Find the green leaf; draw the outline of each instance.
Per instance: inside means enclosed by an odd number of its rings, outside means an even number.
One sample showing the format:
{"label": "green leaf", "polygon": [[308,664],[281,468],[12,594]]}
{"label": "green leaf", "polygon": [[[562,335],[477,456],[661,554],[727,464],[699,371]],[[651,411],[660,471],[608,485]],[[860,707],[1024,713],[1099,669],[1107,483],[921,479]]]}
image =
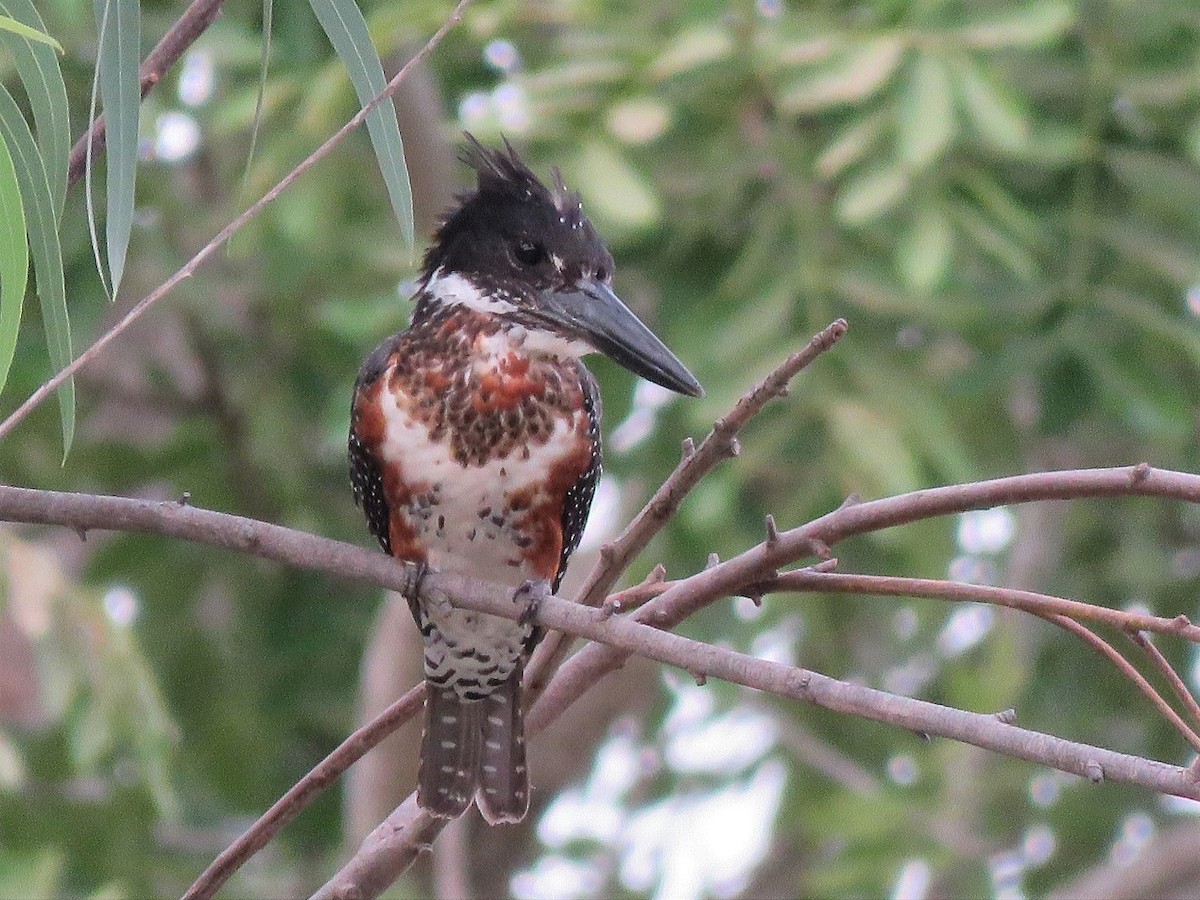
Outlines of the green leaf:
{"label": "green leaf", "polygon": [[[71,143],[68,100],[64,81],[57,56],[49,46],[31,43],[10,32],[0,30],[0,43],[13,57],[19,77],[29,98],[35,124],[39,149],[48,174],[57,222],[61,219],[67,186],[68,160]],[[44,24],[31,0],[0,0],[0,11],[33,28],[44,30]]]}
{"label": "green leaf", "polygon": [[15,351],[27,281],[29,262],[26,223],[16,171],[5,141],[0,138],[0,390],[3,389]]}
{"label": "green leaf", "polygon": [[[360,103],[364,105],[384,90],[387,84],[379,58],[371,41],[365,20],[353,0],[310,0],[310,5],[351,79]],[[414,225],[411,187],[405,162],[403,146],[393,103],[383,102],[367,118],[368,130],[395,215],[399,222],[406,245],[411,252],[414,245]]]}
{"label": "green leaf", "polygon": [[955,121],[952,85],[944,62],[932,53],[925,52],[917,56],[911,69],[910,77],[899,102],[898,147],[900,156],[915,169],[926,168],[941,156],[954,137]]}
{"label": "green leaf", "polygon": [[840,132],[825,148],[816,160],[815,169],[822,178],[834,179],[850,166],[861,160],[879,141],[890,122],[880,111],[857,119]]}
{"label": "green leaf", "polygon": [[[13,158],[28,226],[29,243],[50,359],[55,371],[65,368],[73,359],[63,271],[63,262],[55,212],[46,169],[28,125],[11,95],[0,86],[0,132]],[[75,422],[74,378],[69,378],[57,389],[65,460],[73,441]]]}
{"label": "green leaf", "polygon": [[568,183],[585,185],[587,205],[591,215],[606,224],[602,230],[614,241],[631,233],[651,227],[661,219],[662,212],[661,203],[652,183],[607,142],[591,141],[582,148],[577,158],[571,162]]}
{"label": "green leaf", "polygon": [[798,81],[783,91],[779,101],[780,108],[791,114],[810,114],[841,106],[856,104],[870,98],[888,83],[899,67],[904,55],[905,42],[897,37],[884,37],[876,39],[849,53],[841,55],[836,63],[815,74]]}
{"label": "green leaf", "polygon": [[971,59],[958,59],[955,66],[959,93],[966,113],[984,141],[1001,151],[1013,151],[1024,147],[1030,138],[1030,124],[1027,112],[1018,99],[990,75],[987,70]]}
{"label": "green leaf", "polygon": [[97,71],[106,124],[106,250],[113,299],[118,294],[133,222],[140,102],[140,0],[94,0],[99,36]]}
{"label": "green leaf", "polygon": [[1038,269],[1035,259],[1028,250],[1017,242],[1002,228],[969,203],[959,202],[953,208],[954,216],[961,231],[974,241],[982,251],[1002,264],[1014,274],[1025,280],[1034,279]]}
{"label": "green leaf", "polygon": [[45,32],[29,26],[7,15],[0,15],[0,30],[6,31],[30,40],[48,45],[61,54],[64,52],[60,43]]}
{"label": "green leaf", "polygon": [[728,30],[716,24],[706,24],[683,32],[677,35],[651,65],[649,73],[652,78],[660,80],[672,77],[681,73],[723,60],[734,51],[734,42]]}
{"label": "green leaf", "polygon": [[981,21],[959,30],[956,34],[967,46],[978,49],[992,49],[1046,45],[1060,38],[1074,23],[1074,12],[1071,5],[1060,0],[1050,0],[1050,2],[1023,4],[1017,9],[993,19]]}
{"label": "green leaf", "polygon": [[908,175],[901,166],[894,165],[868,170],[851,179],[839,193],[836,203],[836,212],[839,220],[848,225],[862,225],[874,220],[893,208],[908,194],[910,183]]}
{"label": "green leaf", "polygon": [[828,411],[831,434],[835,442],[841,449],[840,458],[845,459],[851,471],[857,471],[858,476],[852,489],[869,496],[886,496],[916,489],[921,486],[917,463],[908,445],[893,422],[888,421],[877,411],[860,404],[849,398],[843,398],[831,406]]}
{"label": "green leaf", "polygon": [[948,218],[940,205],[926,202],[919,205],[907,234],[897,247],[897,267],[907,287],[917,295],[929,295],[943,282],[948,272],[953,248],[953,231]]}
{"label": "green leaf", "polygon": [[1170,214],[1192,223],[1200,206],[1200,167],[1184,160],[1153,151],[1143,151],[1112,148],[1108,150],[1105,160],[1111,172],[1136,200],[1137,204],[1162,213]]}
{"label": "green leaf", "polygon": [[273,0],[263,0],[262,17],[262,26],[263,36],[259,64],[259,75],[249,145],[239,193],[245,195],[250,178],[263,116],[273,29]]}

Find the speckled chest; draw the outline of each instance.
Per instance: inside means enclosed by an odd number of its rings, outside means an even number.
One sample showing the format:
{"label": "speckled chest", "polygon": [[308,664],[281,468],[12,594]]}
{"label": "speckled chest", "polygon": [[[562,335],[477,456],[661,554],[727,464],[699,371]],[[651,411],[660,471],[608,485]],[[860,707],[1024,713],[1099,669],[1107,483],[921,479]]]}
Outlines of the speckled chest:
{"label": "speckled chest", "polygon": [[564,541],[575,542],[578,534],[564,535],[564,515],[591,474],[586,501],[599,471],[598,412],[591,402],[587,374],[578,361],[524,353],[522,336],[491,316],[459,309],[428,320],[384,343],[364,368],[354,406],[353,434],[379,466],[388,515],[386,544],[395,556],[515,586],[532,577],[555,581],[564,557]]}

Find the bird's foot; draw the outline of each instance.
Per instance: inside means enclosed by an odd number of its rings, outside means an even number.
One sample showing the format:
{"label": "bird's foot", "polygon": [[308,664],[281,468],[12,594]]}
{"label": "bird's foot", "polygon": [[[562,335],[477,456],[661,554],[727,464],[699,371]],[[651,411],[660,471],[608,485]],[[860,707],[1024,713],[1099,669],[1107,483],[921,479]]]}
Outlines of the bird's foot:
{"label": "bird's foot", "polygon": [[517,588],[513,596],[514,604],[522,605],[522,611],[518,620],[520,625],[529,625],[533,623],[540,605],[543,599],[552,595],[551,583],[543,579],[530,579]]}
{"label": "bird's foot", "polygon": [[426,562],[419,561],[406,563],[409,573],[403,594],[406,599],[419,601],[427,606],[435,609],[444,614],[452,609],[452,605],[447,595],[442,591],[434,589],[428,582],[428,576],[438,571]]}

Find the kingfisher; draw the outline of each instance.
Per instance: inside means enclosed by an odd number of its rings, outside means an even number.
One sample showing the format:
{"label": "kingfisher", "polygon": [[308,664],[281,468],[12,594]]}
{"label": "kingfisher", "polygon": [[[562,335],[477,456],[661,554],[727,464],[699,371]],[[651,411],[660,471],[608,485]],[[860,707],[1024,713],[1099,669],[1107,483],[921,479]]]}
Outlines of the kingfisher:
{"label": "kingfisher", "polygon": [[613,258],[557,169],[548,188],[509,145],[489,150],[469,135],[461,159],[477,174],[477,187],[460,196],[437,228],[422,261],[410,326],[379,344],[362,366],[354,389],[349,440],[350,475],[355,499],[384,552],[429,570],[453,572],[513,588],[514,601],[525,604],[520,622],[461,609],[423,597],[418,589],[407,599],[424,644],[424,727],[418,773],[418,804],[434,816],[453,819],[473,801],[490,824],[523,820],[530,801],[521,704],[522,669],[542,633],[531,621],[537,600],[557,589],[584,529],[601,469],[601,399],[596,382],[580,358],[599,351],[642,378],[684,395],[703,396],[701,384],[663,343],[625,306],[612,289]]}

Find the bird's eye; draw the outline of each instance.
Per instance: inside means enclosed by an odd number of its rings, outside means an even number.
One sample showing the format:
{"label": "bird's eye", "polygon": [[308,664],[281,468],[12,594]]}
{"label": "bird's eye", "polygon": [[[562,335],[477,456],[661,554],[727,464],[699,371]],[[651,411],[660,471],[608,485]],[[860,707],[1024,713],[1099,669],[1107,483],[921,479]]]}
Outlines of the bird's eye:
{"label": "bird's eye", "polygon": [[595,276],[598,281],[602,282],[606,282],[608,278],[608,270],[603,266],[601,266],[596,269]]}
{"label": "bird's eye", "polygon": [[543,245],[528,241],[519,241],[514,248],[514,254],[519,262],[527,266],[535,266],[544,261],[547,257],[546,249]]}

